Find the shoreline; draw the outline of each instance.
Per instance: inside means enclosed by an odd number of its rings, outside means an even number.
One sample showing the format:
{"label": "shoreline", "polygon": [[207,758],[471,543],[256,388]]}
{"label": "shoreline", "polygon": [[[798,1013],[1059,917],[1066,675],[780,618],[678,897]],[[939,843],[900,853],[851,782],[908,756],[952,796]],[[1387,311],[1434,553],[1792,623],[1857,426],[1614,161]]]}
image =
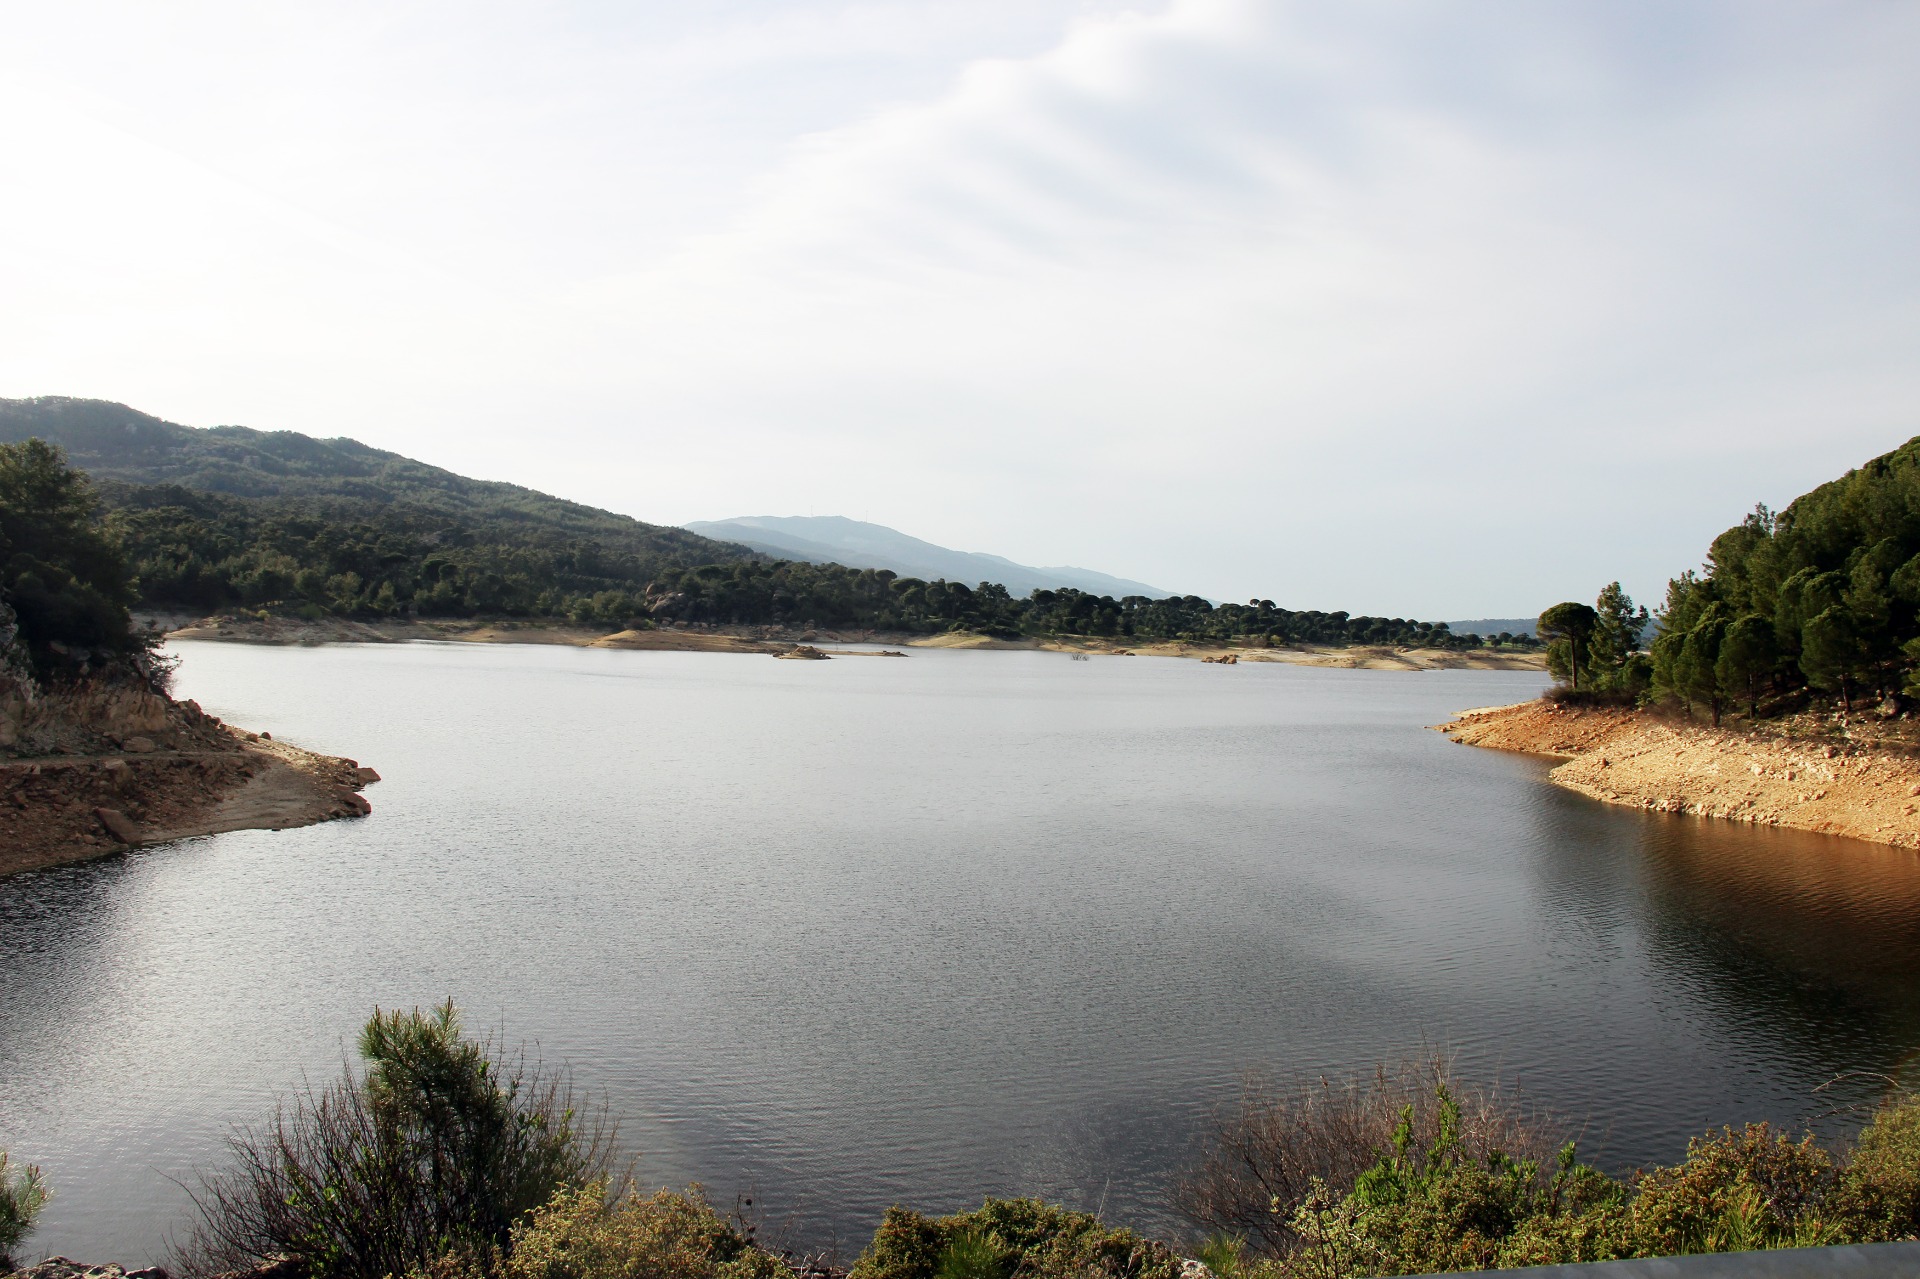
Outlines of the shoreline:
{"label": "shoreline", "polygon": [[139,687],[70,689],[0,704],[0,840],[0,876],[79,862],[137,848],[242,829],[282,829],[371,813],[371,805],[359,792],[380,777],[354,760],[315,752],[225,724],[191,701],[175,702]]}
{"label": "shoreline", "polygon": [[1665,718],[1642,710],[1563,706],[1537,701],[1460,712],[1449,723],[1433,726],[1455,743],[1561,759],[1547,776],[1557,784],[1606,803],[1835,835],[1904,848],[1920,848],[1920,759],[1901,752],[1844,742],[1766,736]]}
{"label": "shoreline", "polygon": [[[1196,659],[1214,664],[1279,663],[1333,668],[1416,671],[1456,669],[1489,670],[1545,670],[1543,653],[1360,646],[1295,645],[1280,647],[1173,640],[1132,643],[1116,637],[1027,637],[1011,640],[964,632],[923,635],[823,628],[792,630],[770,627],[660,628],[614,631],[517,621],[395,620],[363,622],[340,619],[306,620],[272,617],[267,619],[207,618],[169,628],[169,638],[215,642],[299,646],[351,643],[451,642],[544,644],[640,651],[721,652],[784,656],[802,646],[821,644],[876,644],[912,648],[1079,653],[1091,656],[1140,656]],[[829,652],[828,657],[867,655]]]}

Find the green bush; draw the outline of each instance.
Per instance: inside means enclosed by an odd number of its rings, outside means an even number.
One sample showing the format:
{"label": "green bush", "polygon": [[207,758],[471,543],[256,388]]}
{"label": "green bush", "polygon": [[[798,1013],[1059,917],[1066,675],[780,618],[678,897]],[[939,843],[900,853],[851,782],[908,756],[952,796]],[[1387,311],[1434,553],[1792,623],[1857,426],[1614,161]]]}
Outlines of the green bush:
{"label": "green bush", "polygon": [[189,1268],[209,1272],[244,1270],[275,1256],[288,1257],[314,1279],[375,1279],[445,1266],[449,1257],[469,1259],[480,1270],[507,1249],[514,1225],[563,1190],[605,1179],[611,1129],[596,1117],[577,1114],[565,1079],[500,1058],[486,1042],[465,1038],[452,1002],[427,1013],[374,1013],[359,1041],[366,1069],[283,1109],[265,1129],[232,1140],[233,1168],[203,1180],[195,1196],[202,1219],[188,1257]]}
{"label": "green bush", "polygon": [[1559,1150],[1556,1171],[1548,1178],[1534,1159],[1516,1160],[1497,1148],[1474,1152],[1462,1139],[1463,1111],[1444,1081],[1435,1085],[1436,1135],[1423,1151],[1416,1144],[1416,1107],[1408,1104],[1394,1133],[1392,1151],[1358,1176],[1346,1197],[1337,1199],[1322,1182],[1292,1214],[1297,1243],[1290,1271],[1316,1275],[1432,1273],[1558,1261],[1606,1259],[1620,1254],[1617,1219],[1625,1187],[1597,1170],[1578,1163],[1571,1141]]}
{"label": "green bush", "polygon": [[1762,1123],[1690,1141],[1686,1160],[1681,1165],[1653,1170],[1638,1181],[1632,1209],[1632,1242],[1636,1255],[1653,1256],[1753,1250],[1848,1241],[1827,1216],[1839,1186],[1839,1173],[1831,1156],[1808,1135],[1798,1142]]}
{"label": "green bush", "polygon": [[5,1151],[0,1151],[0,1272],[10,1271],[12,1267],[10,1253],[31,1230],[38,1213],[50,1196],[37,1167],[30,1165],[23,1167],[16,1173],[9,1171],[9,1158]]}
{"label": "green bush", "polygon": [[1571,1143],[1561,1151],[1554,1174],[1545,1178],[1533,1161],[1469,1151],[1459,1137],[1460,1110],[1442,1084],[1436,1087],[1439,1138],[1423,1151],[1415,1137],[1414,1111],[1408,1107],[1391,1147],[1344,1192],[1319,1179],[1290,1215],[1292,1245],[1271,1259],[1224,1273],[1336,1279],[1883,1241],[1920,1235],[1920,1100],[1901,1095],[1882,1107],[1846,1159],[1838,1159],[1807,1136],[1795,1139],[1763,1123],[1695,1138],[1681,1164],[1653,1169],[1624,1183],[1576,1161]]}
{"label": "green bush", "polygon": [[872,1242],[853,1267],[849,1279],[1035,1279],[1083,1279],[1090,1275],[1129,1279],[1178,1279],[1181,1261],[1171,1250],[1125,1229],[1107,1226],[1094,1216],[1031,1199],[986,1200],[978,1211],[933,1219],[900,1207],[889,1208]]}
{"label": "green bush", "polygon": [[1323,1210],[1347,1196],[1364,1175],[1380,1179],[1382,1158],[1397,1158],[1406,1169],[1425,1168],[1444,1145],[1451,1153],[1441,1158],[1478,1166],[1496,1158],[1548,1167],[1570,1139],[1572,1130],[1497,1090],[1463,1088],[1452,1079],[1445,1060],[1437,1058],[1342,1080],[1323,1080],[1288,1090],[1250,1079],[1237,1107],[1220,1114],[1200,1162],[1174,1190],[1175,1205],[1199,1225],[1269,1259],[1292,1255],[1300,1241],[1294,1213],[1312,1198]]}
{"label": "green bush", "polygon": [[1920,1098],[1902,1095],[1883,1105],[1859,1137],[1839,1178],[1840,1184],[1832,1213],[1837,1224],[1850,1238],[1863,1242],[1907,1239],[1920,1236]]}
{"label": "green bush", "polygon": [[789,1279],[790,1274],[778,1259],[756,1247],[714,1211],[696,1185],[684,1193],[662,1190],[644,1198],[630,1193],[610,1203],[604,1182],[562,1191],[512,1232],[511,1249],[502,1270],[503,1279]]}

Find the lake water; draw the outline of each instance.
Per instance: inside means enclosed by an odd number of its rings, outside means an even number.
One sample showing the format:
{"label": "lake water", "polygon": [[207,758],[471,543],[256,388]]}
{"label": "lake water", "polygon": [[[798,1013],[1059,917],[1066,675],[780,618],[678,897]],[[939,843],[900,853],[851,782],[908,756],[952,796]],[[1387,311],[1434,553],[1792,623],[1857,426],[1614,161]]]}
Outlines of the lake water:
{"label": "lake water", "polygon": [[235,722],[378,767],[372,818],[280,833],[240,832],[0,881],[0,1147],[43,1167],[57,1193],[29,1250],[128,1262],[158,1259],[187,1212],[179,1181],[215,1156],[230,1123],[257,1119],[304,1077],[329,1078],[372,1008],[456,999],[474,1023],[532,1042],[608,1097],[649,1181],[704,1180],[723,1204],[746,1192],[801,1239],[858,1249],[888,1202],[951,1211],[990,1193],[1037,1193],[1151,1228],[1173,1228],[1163,1196],[1206,1118],[1250,1067],[1281,1076],[1348,1071],[1443,1044],[1468,1074],[1499,1074],[1551,1107],[1594,1120],[1585,1149],[1614,1167],[1679,1156],[1689,1133],[1744,1117],[1796,1121],[1870,1093],[1866,1082],[1814,1093],[1837,1073],[1898,1070],[1920,1039],[1920,863],[1911,853],[1847,841],[1607,808],[1548,785],[1542,761],[1455,746],[1425,728],[1463,707],[1517,701],[1541,688],[1536,674],[1367,672],[1046,654],[931,651],[807,664],[748,656],[441,645],[280,649],[182,644],[181,692]]}

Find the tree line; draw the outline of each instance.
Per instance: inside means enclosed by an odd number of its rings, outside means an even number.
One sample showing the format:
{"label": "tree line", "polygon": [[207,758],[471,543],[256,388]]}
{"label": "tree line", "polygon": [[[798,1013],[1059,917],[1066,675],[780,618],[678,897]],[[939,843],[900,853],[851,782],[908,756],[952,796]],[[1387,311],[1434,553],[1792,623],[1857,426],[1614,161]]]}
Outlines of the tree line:
{"label": "tree line", "polygon": [[1762,506],[1713,540],[1703,568],[1671,579],[1647,644],[1622,642],[1626,629],[1649,619],[1613,584],[1593,607],[1563,602],[1541,615],[1539,633],[1548,643],[1549,667],[1571,692],[1665,702],[1706,713],[1717,723],[1731,709],[1754,718],[1803,706],[1812,695],[1831,698],[1850,714],[1864,697],[1896,711],[1920,689],[1920,437],[1804,495],[1777,513]]}
{"label": "tree line", "polygon": [[[965,631],[996,635],[1067,635],[1124,639],[1423,646],[1450,648],[1498,647],[1500,638],[1453,634],[1446,623],[1284,609],[1267,600],[1219,604],[1191,595],[1154,599],[1137,595],[1116,599],[1068,588],[1035,591],[1025,599],[1012,598],[1003,586],[901,578],[889,571],[795,562],[734,562],[700,567],[664,577],[648,596],[649,616],[665,620],[703,623],[852,628],[921,633]],[[1506,644],[1526,648],[1529,638],[1507,636]]]}
{"label": "tree line", "polygon": [[[209,613],[243,610],[318,617],[525,618],[613,628],[676,624],[854,629],[925,634],[964,630],[998,636],[1071,635],[1119,639],[1343,645],[1371,644],[1459,649],[1532,646],[1529,637],[1454,635],[1444,622],[1281,608],[1269,600],[1216,604],[1197,596],[1112,598],[1064,588],[1015,599],[1003,586],[902,578],[889,571],[748,557],[705,564],[676,563],[651,544],[607,541],[493,510],[448,511],[408,502],[373,503],[330,494],[248,496],[112,480],[92,486],[50,446],[36,440],[0,448],[59,489],[64,526],[92,528],[83,578],[94,584],[67,601],[64,623],[28,598],[36,634],[74,625],[76,641],[99,646],[128,605]],[[0,592],[31,597],[48,571],[0,578]]]}

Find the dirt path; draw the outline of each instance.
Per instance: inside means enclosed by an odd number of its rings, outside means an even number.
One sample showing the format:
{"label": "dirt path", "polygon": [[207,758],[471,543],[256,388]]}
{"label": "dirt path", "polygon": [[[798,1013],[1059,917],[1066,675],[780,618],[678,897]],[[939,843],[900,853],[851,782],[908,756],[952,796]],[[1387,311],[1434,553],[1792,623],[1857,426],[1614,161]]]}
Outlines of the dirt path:
{"label": "dirt path", "polygon": [[1660,717],[1645,711],[1558,707],[1542,700],[1515,705],[1466,711],[1438,729],[1457,743],[1565,758],[1548,776],[1557,783],[1596,799],[1653,810],[1715,817],[1838,835],[1920,849],[1920,759],[1901,753],[1833,743],[1766,737]]}

